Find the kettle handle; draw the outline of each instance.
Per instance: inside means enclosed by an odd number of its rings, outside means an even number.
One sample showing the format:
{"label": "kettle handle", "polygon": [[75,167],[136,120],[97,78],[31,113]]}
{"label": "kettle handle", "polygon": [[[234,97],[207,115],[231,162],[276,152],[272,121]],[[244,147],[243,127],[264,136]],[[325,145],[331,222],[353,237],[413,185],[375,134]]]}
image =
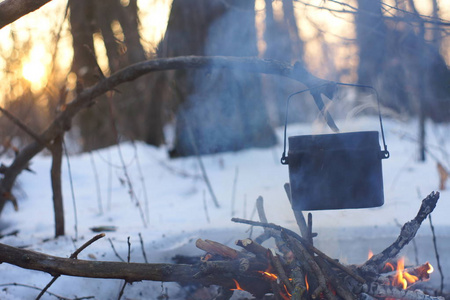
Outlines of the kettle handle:
{"label": "kettle handle", "polygon": [[390,153],[387,149],[384,132],[381,113],[379,96],[377,91],[374,87],[366,85],[351,84],[347,83],[333,82],[328,83],[316,86],[293,93],[288,96],[286,106],[285,120],[284,133],[284,142],[283,151],[281,159],[281,164],[285,165],[289,163],[286,154],[287,127],[289,106],[290,100],[293,96],[309,91],[313,98],[317,106],[321,112],[327,123],[330,128],[335,132],[339,132],[339,130],[330,114],[325,109],[323,101],[321,97],[321,93],[325,92],[333,94],[335,90],[337,85],[372,89],[375,93],[377,101],[380,126],[384,150],[381,151],[381,158],[386,159],[390,157]]}

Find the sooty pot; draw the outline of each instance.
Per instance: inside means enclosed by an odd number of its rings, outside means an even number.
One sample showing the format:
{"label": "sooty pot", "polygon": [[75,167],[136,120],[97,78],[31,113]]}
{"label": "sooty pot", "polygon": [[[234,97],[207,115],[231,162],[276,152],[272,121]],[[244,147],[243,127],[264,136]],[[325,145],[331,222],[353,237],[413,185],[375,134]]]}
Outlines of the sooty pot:
{"label": "sooty pot", "polygon": [[384,204],[383,184],[381,160],[389,156],[387,151],[381,151],[379,143],[379,135],[377,131],[364,131],[359,132],[297,136],[289,137],[289,147],[288,156],[283,158],[282,162],[289,165],[289,174],[292,198],[292,206],[294,210],[320,210],[376,207]]}

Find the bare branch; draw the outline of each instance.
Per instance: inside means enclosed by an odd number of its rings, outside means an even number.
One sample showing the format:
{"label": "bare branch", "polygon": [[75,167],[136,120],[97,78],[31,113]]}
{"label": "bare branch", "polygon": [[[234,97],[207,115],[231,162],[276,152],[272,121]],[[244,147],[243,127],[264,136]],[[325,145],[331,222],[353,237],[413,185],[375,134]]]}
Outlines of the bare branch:
{"label": "bare branch", "polygon": [[[212,276],[207,275],[200,278],[195,278],[194,275],[200,271],[199,264],[194,265],[154,263],[154,264],[115,262],[98,261],[78,260],[70,258],[64,258],[52,256],[28,250],[17,248],[0,243],[0,262],[10,264],[27,269],[46,272],[54,276],[62,275],[91,278],[118,279],[123,279],[127,282],[133,282],[145,280],[170,282],[189,283],[197,283],[205,285],[217,284],[222,286],[228,283],[234,285],[231,279],[225,275],[216,274]],[[222,264],[233,264],[233,262],[225,261]]]}
{"label": "bare branch", "polygon": [[5,0],[0,3],[0,29],[9,24],[15,21],[25,15],[38,9],[52,0]]}
{"label": "bare branch", "polygon": [[84,108],[88,106],[97,97],[113,89],[120,84],[126,82],[134,80],[144,75],[152,72],[169,70],[214,68],[239,70],[244,72],[261,73],[283,76],[302,83],[308,87],[326,86],[330,82],[319,78],[309,73],[301,63],[292,64],[273,60],[253,58],[237,57],[226,57],[183,56],[179,57],[167,58],[150,60],[132,65],[119,71],[107,78],[102,79],[99,83],[83,90],[73,101],[66,105],[65,109],[61,112],[44,132],[38,136],[41,142],[33,142],[29,144],[22,149],[13,162],[6,170],[0,182],[0,213],[7,199],[3,196],[10,192],[14,183],[16,178],[34,156],[44,149],[44,145],[49,143],[64,132],[70,129],[71,121],[74,116]]}

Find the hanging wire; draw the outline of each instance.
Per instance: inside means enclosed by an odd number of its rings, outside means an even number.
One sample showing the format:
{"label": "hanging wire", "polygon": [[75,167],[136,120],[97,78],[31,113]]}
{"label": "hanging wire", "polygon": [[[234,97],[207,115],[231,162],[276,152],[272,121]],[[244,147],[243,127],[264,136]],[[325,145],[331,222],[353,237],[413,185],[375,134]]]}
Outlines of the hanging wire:
{"label": "hanging wire", "polygon": [[[383,122],[382,121],[380,100],[379,99],[379,95],[377,91],[374,87],[366,85],[353,84],[347,83],[335,82],[336,85],[345,86],[349,86],[361,88],[367,88],[373,90],[375,94],[377,102],[379,119],[382,139],[384,150],[380,152],[382,152],[382,158],[385,159],[390,157],[389,151],[387,149],[387,145],[385,139]],[[317,89],[324,86],[328,85],[328,83],[319,85],[290,94],[287,99],[286,104],[285,123],[284,130],[283,151],[281,159],[281,164],[288,164],[288,157],[286,156],[287,140],[287,132],[288,114],[290,101],[293,96],[309,91]]]}

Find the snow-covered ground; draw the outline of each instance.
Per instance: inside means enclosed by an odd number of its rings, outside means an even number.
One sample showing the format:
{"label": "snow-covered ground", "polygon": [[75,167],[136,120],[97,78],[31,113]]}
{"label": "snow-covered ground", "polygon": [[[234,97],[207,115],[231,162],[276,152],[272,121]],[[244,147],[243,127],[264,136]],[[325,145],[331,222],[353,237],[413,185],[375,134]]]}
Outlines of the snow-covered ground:
{"label": "snow-covered ground", "polygon": [[[63,162],[63,184],[66,236],[53,239],[54,227],[50,175],[51,157],[40,155],[32,160],[32,168],[37,174],[25,172],[19,176],[16,194],[20,199],[18,213],[8,203],[0,218],[3,234],[19,229],[17,236],[5,236],[0,242],[57,256],[68,257],[76,248],[95,235],[90,228],[102,226],[117,226],[116,232],[106,232],[106,237],[94,243],[79,255],[80,259],[117,261],[110,242],[125,260],[127,255],[127,237],[131,242],[131,262],[144,262],[139,239],[141,233],[149,262],[168,262],[176,254],[191,255],[203,253],[195,248],[196,238],[210,239],[234,246],[235,239],[249,237],[249,226],[231,223],[231,216],[256,220],[255,201],[258,196],[263,196],[267,215],[270,221],[296,230],[293,214],[283,188],[284,183],[288,182],[288,168],[279,163],[282,150],[281,144],[270,149],[255,149],[201,157],[220,206],[216,207],[202,177],[197,158],[168,159],[166,148],[156,148],[140,143],[124,143],[110,148],[69,157],[76,209],[76,223],[67,161]],[[438,189],[439,182],[435,159],[429,155],[425,163],[417,162],[417,145],[410,139],[416,137],[418,126],[416,121],[403,122],[385,119],[386,140],[392,157],[383,161],[385,204],[380,208],[313,212],[314,231],[319,232],[315,245],[331,256],[350,263],[360,263],[364,261],[369,250],[380,251],[394,241],[401,225],[415,216],[423,197]],[[76,278],[62,276],[50,287],[51,292],[69,298],[93,296],[97,299],[116,299],[124,281],[114,280]],[[22,269],[8,264],[0,264],[0,299],[33,299],[40,292],[30,288],[8,285],[12,283],[24,284],[43,288],[51,278],[49,274]],[[450,284],[450,230],[450,192],[442,191],[436,210],[432,215],[438,238],[438,244],[448,288]],[[155,299],[167,290],[171,299],[183,299],[183,292],[176,284],[141,282],[126,287],[123,299]],[[408,246],[404,252],[410,262],[414,263],[415,257],[435,263],[430,227],[427,220],[417,234],[417,251]],[[445,155],[445,143],[450,143],[449,126],[427,124],[429,150],[445,165],[450,166]],[[378,130],[377,118],[363,118],[341,126],[342,131]],[[322,133],[323,129],[314,124],[289,125],[288,135]],[[439,281],[439,274],[434,272],[434,281]],[[281,142],[283,133],[281,128],[278,132]],[[256,236],[260,229],[254,229],[252,235]],[[120,150],[125,164],[121,164]],[[47,294],[44,299],[55,299]]]}

